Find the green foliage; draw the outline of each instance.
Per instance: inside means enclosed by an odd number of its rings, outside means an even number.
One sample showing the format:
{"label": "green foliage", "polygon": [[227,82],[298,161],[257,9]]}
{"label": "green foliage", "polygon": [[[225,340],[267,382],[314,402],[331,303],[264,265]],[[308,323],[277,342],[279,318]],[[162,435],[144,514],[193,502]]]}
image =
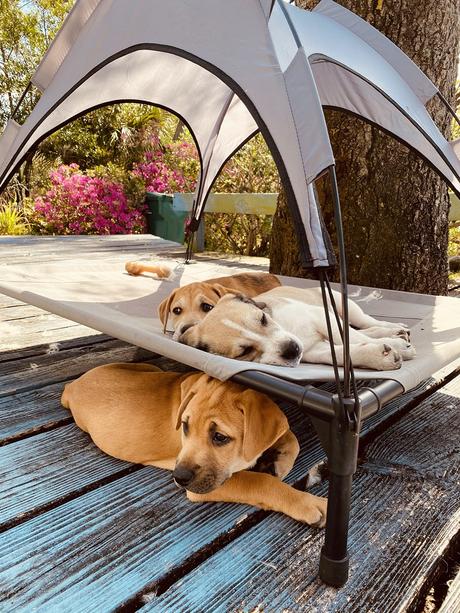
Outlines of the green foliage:
{"label": "green foliage", "polygon": [[0,235],[22,235],[28,233],[28,226],[22,213],[18,210],[17,206],[13,201],[0,206]]}
{"label": "green foliage", "polygon": [[[67,13],[73,4],[73,0],[29,0],[25,2],[18,0],[0,0],[0,30],[2,34],[0,38],[0,126],[4,124],[13,111],[19,99],[26,87],[32,75]],[[20,122],[26,117],[35,104],[38,98],[38,92],[32,90],[26,97],[17,118]]]}
{"label": "green foliage", "polygon": [[44,193],[49,187],[49,177],[52,170],[61,164],[60,158],[55,159],[53,158],[48,158],[45,154],[38,150],[33,157],[29,179],[28,191],[32,194],[37,194]]}
{"label": "green foliage", "polygon": [[[30,203],[49,190],[52,171],[62,165],[78,164],[87,176],[121,184],[130,206],[138,206],[143,202],[145,183],[133,170],[136,166],[151,159],[157,159],[159,152],[163,164],[172,170],[173,174],[182,177],[180,189],[193,192],[199,173],[199,161],[194,142],[189,132],[174,115],[149,105],[124,103],[96,109],[59,130],[41,143],[22,167],[20,172],[7,189],[7,199],[20,204],[5,208],[4,217],[8,217],[8,228],[20,231],[24,215],[34,220]],[[54,36],[72,5],[72,0],[0,0],[0,26],[2,33],[0,44],[0,126],[10,116],[26,86]],[[227,164],[214,187],[214,191],[227,192],[252,192],[277,191],[279,181],[275,165],[262,138],[258,135],[248,143]],[[207,237],[210,248],[251,254],[266,253],[271,219],[262,216],[222,215],[209,216]],[[23,101],[16,119],[22,122],[38,100],[39,93],[32,88]],[[28,229],[39,230],[32,222]]]}
{"label": "green foliage", "polygon": [[[272,217],[263,215],[250,215],[219,213],[205,215],[206,220],[205,243],[206,249],[227,253],[233,253],[251,256],[269,256],[269,243],[272,225]],[[215,192],[248,193],[273,193],[279,191],[280,182],[276,166],[268,148],[262,136],[258,134],[245,145],[225,166],[214,187]]]}
{"label": "green foliage", "polygon": [[276,166],[268,148],[262,136],[257,134],[226,164],[213,189],[215,192],[248,193],[273,193],[279,191],[279,177]]}
{"label": "green foliage", "polygon": [[449,229],[448,257],[460,255],[460,226],[454,226]]}
{"label": "green foliage", "polygon": [[162,121],[164,112],[150,105],[130,104],[111,105],[92,111],[57,131],[42,143],[39,150],[49,159],[54,159],[66,164],[77,163],[81,169],[87,170],[96,166],[100,166],[112,163],[122,167],[127,171],[131,168],[133,162],[139,159],[146,147],[151,133],[157,130]]}
{"label": "green foliage", "polygon": [[269,243],[273,217],[264,215],[240,214],[214,213],[205,213],[205,246],[206,250],[252,256],[258,256],[269,257]]}

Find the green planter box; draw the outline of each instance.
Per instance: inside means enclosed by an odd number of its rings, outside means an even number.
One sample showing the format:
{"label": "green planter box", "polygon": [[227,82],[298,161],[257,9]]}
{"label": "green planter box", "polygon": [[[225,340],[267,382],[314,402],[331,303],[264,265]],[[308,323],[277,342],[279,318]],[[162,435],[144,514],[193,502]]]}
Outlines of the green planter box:
{"label": "green planter box", "polygon": [[185,221],[188,216],[188,211],[178,211],[174,209],[173,204],[174,199],[173,196],[151,192],[147,192],[145,200],[147,207],[146,215],[149,232],[154,235],[179,243],[184,243],[185,227]]}
{"label": "green planter box", "polygon": [[[185,223],[191,212],[176,205],[175,196],[152,192],[146,192],[145,202],[147,206],[146,215],[149,233],[168,240],[183,244],[185,240]],[[202,222],[195,236],[194,251],[203,251],[204,247],[204,230]]]}

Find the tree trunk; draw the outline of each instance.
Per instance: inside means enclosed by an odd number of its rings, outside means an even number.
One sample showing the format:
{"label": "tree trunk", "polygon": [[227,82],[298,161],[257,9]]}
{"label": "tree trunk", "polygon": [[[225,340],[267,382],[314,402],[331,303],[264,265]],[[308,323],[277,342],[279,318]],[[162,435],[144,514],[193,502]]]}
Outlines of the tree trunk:
{"label": "tree trunk", "polygon": [[[336,161],[344,228],[348,268],[348,278],[351,283],[410,291],[438,294],[447,294],[448,193],[445,185],[423,160],[388,136],[357,119],[335,111],[326,111],[326,118]],[[458,55],[460,0],[341,0],[341,4],[365,19],[399,46],[433,81],[450,102],[454,102]],[[270,254],[270,272],[303,277],[298,255],[297,242],[284,195],[280,194],[273,224]],[[319,183],[318,190],[326,224],[334,241],[333,217],[329,187],[325,181]],[[428,107],[438,127],[449,137],[451,117],[436,99]],[[317,2],[313,0],[302,0],[297,4],[311,9]]]}

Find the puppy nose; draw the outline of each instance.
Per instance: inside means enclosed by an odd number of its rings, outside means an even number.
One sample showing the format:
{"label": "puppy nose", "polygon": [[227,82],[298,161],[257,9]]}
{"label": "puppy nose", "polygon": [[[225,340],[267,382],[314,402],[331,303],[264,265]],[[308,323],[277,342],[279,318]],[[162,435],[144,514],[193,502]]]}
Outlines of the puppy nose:
{"label": "puppy nose", "polygon": [[281,347],[281,358],[288,360],[292,360],[298,358],[301,352],[301,350],[297,342],[291,339],[287,342]]}
{"label": "puppy nose", "polygon": [[177,484],[184,487],[191,482],[195,475],[194,471],[184,466],[178,465],[173,471],[172,475]]}

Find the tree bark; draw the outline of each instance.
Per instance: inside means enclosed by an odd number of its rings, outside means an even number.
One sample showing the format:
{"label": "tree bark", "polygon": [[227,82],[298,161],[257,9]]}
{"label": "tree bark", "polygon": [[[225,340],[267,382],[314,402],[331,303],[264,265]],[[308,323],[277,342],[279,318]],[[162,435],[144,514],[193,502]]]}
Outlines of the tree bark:
{"label": "tree bark", "polygon": [[[447,294],[448,195],[446,186],[425,162],[405,147],[376,129],[357,119],[338,112],[326,111],[326,118],[336,161],[344,228],[348,267],[348,278],[351,283],[410,291],[438,294]],[[365,19],[399,46],[433,81],[449,101],[454,104],[458,57],[460,0],[341,0],[341,4]],[[299,263],[297,241],[283,192],[279,197],[277,211],[274,217],[270,253],[270,272],[297,276],[306,276]],[[318,189],[325,222],[334,241],[333,216],[329,188],[326,182],[320,182]],[[450,116],[437,100],[432,100],[428,107],[437,125],[446,136],[450,136]],[[311,9],[317,2],[313,0],[299,0],[298,5]]]}

